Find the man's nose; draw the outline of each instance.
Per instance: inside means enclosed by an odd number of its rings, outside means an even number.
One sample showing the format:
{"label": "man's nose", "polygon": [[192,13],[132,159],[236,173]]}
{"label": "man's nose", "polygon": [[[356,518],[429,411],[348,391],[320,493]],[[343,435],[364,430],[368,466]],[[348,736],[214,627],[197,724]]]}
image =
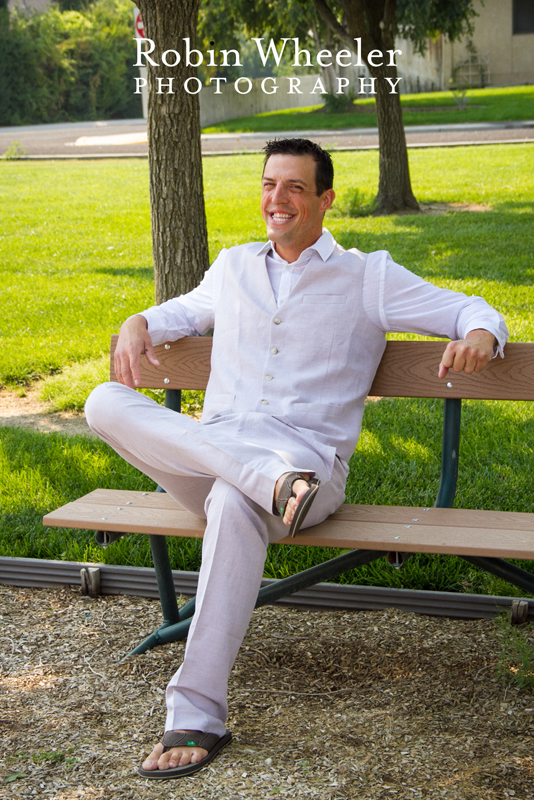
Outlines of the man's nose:
{"label": "man's nose", "polygon": [[287,187],[285,187],[283,183],[277,183],[272,195],[272,201],[275,203],[287,203],[289,195]]}

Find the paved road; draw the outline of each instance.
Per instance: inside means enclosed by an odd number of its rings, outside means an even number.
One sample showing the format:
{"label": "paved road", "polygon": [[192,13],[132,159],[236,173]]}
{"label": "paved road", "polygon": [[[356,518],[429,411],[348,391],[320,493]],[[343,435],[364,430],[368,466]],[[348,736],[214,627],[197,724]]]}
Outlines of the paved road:
{"label": "paved road", "polygon": [[[59,123],[55,124],[0,128],[0,154],[4,153],[13,142],[19,142],[29,157],[45,158],[56,157],[111,157],[146,156],[148,151],[146,140],[146,122],[142,120],[115,120],[104,122]],[[534,141],[534,120],[523,122],[455,124],[447,125],[411,126],[406,129],[408,146],[437,146],[444,145],[520,141]],[[230,134],[202,134],[202,149],[204,154],[229,153],[260,150],[267,139],[277,136],[300,135],[308,137],[329,148],[377,148],[378,136],[376,128],[355,129],[283,132]]]}

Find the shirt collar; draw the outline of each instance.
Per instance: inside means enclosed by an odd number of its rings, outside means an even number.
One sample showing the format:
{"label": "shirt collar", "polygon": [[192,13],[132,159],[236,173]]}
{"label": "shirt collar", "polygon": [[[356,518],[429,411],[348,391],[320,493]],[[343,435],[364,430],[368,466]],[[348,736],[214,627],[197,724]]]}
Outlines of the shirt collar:
{"label": "shirt collar", "polygon": [[[330,258],[335,248],[336,243],[331,233],[326,228],[322,228],[322,233],[318,240],[311,246],[302,252],[298,260],[299,262],[305,254],[309,258],[312,252],[313,251],[317,253],[325,263]],[[258,255],[266,255],[271,251],[276,252],[273,243],[269,240],[258,250]]]}

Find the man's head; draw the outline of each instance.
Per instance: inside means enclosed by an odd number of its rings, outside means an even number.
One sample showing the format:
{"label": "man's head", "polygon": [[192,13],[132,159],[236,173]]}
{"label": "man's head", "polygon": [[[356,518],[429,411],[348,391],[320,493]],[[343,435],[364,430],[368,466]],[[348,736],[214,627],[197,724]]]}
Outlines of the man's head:
{"label": "man's head", "polygon": [[263,150],[265,154],[264,163],[264,171],[270,157],[277,155],[308,156],[312,158],[315,163],[315,187],[316,193],[319,197],[325,190],[333,188],[334,169],[330,154],[313,141],[301,138],[290,138],[268,141]]}
{"label": "man's head", "polygon": [[332,205],[335,195],[332,187],[333,179],[333,167],[330,155],[318,145],[306,139],[295,139],[270,140],[264,148],[265,156],[263,176],[261,209],[263,218],[266,223],[268,237],[275,243],[278,254],[290,261],[296,260],[302,251],[313,244],[321,235],[323,218],[326,211]]}

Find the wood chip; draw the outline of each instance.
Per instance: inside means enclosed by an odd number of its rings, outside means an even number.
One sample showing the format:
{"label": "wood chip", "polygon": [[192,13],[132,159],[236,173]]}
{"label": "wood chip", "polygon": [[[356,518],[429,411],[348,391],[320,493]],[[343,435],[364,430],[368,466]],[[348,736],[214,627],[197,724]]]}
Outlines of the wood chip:
{"label": "wood chip", "polygon": [[534,797],[533,695],[503,686],[495,676],[500,644],[493,621],[462,621],[418,616],[393,610],[370,612],[316,612],[269,607],[256,610],[230,679],[228,724],[235,740],[207,769],[189,779],[150,784],[136,775],[137,767],[162,734],[165,716],[163,689],[183,657],[184,643],[176,643],[120,663],[120,658],[161,622],[158,602],[149,599],[107,596],[91,600],[70,589],[35,590],[1,586],[0,707],[2,751],[0,798],[50,798],[54,800],[177,800],[312,798],[323,800],[383,799],[528,800]]}

